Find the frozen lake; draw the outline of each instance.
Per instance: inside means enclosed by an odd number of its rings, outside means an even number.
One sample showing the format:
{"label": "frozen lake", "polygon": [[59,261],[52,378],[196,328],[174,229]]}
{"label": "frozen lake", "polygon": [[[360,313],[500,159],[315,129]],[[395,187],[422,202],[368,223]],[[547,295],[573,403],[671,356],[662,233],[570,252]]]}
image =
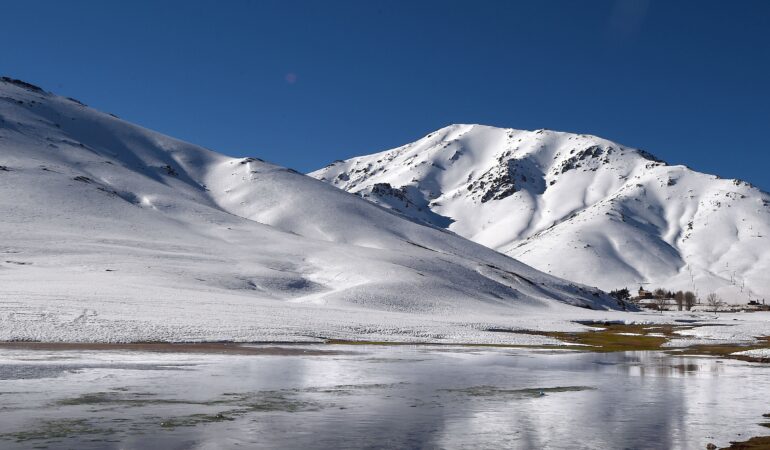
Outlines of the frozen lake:
{"label": "frozen lake", "polygon": [[[770,406],[764,395],[770,391],[770,367],[737,361],[669,356],[656,352],[588,353],[537,350],[420,346],[290,346],[291,354],[285,355],[279,350],[263,355],[179,353],[109,350],[48,350],[0,349],[0,448],[113,448],[117,449],[234,448],[565,448],[704,449],[710,441],[720,446],[752,436],[770,434],[770,430],[759,425]],[[300,349],[312,350],[311,354],[296,354]]]}

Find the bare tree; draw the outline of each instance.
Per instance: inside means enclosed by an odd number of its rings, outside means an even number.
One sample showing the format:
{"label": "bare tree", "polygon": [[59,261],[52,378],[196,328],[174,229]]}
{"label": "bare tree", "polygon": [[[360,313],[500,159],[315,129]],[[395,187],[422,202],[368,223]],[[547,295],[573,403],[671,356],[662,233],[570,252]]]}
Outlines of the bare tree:
{"label": "bare tree", "polygon": [[656,307],[658,311],[662,311],[667,309],[667,292],[659,288],[654,290],[653,295],[653,303]]}
{"label": "bare tree", "polygon": [[683,291],[678,291],[674,294],[674,298],[679,311],[682,311],[685,303],[685,295]]}
{"label": "bare tree", "polygon": [[712,292],[707,295],[706,299],[706,303],[709,308],[715,313],[717,313],[719,309],[724,303],[720,297],[715,293]]}
{"label": "bare tree", "polygon": [[685,291],[687,292],[684,292],[684,301],[685,307],[688,311],[692,309],[692,307],[696,304],[697,300],[696,296],[693,292],[689,291]]}

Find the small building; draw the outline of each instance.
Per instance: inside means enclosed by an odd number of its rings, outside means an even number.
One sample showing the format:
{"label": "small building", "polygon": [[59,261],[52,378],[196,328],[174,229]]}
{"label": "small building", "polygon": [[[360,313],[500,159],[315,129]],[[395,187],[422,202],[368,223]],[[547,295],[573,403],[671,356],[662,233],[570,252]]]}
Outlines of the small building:
{"label": "small building", "polygon": [[744,308],[745,310],[754,311],[770,311],[770,305],[765,304],[764,299],[761,302],[756,300],[753,300],[749,301],[746,308]]}
{"label": "small building", "polygon": [[638,293],[637,299],[652,299],[653,297],[653,293],[649,291],[644,290],[643,287],[640,286]]}

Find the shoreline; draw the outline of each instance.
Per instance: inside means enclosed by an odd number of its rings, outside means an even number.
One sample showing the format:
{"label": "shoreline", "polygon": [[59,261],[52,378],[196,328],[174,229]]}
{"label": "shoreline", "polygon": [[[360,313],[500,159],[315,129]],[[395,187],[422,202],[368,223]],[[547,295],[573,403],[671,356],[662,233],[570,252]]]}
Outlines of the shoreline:
{"label": "shoreline", "polygon": [[71,351],[141,351],[163,353],[218,353],[223,354],[305,356],[356,353],[350,350],[339,350],[339,346],[413,346],[436,347],[503,348],[591,352],[658,351],[674,356],[717,357],[759,363],[770,363],[770,358],[735,354],[747,350],[770,349],[770,336],[755,336],[752,343],[717,343],[709,344],[699,343],[688,346],[666,346],[674,339],[680,337],[677,332],[703,326],[695,324],[680,325],[666,324],[593,324],[588,331],[574,332],[523,330],[509,331],[513,333],[549,337],[561,342],[557,344],[505,344],[462,342],[424,342],[357,340],[332,339],[319,337],[317,342],[295,341],[267,341],[245,342],[224,341],[194,342],[133,342],[123,343],[73,342],[9,341],[0,341],[0,349],[24,350]]}

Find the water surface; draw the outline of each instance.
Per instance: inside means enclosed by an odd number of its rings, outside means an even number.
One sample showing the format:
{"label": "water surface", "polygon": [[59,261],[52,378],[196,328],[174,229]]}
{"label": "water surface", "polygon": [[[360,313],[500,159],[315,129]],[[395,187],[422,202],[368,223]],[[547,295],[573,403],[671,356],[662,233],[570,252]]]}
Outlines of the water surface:
{"label": "water surface", "polygon": [[436,448],[703,449],[710,442],[721,445],[770,432],[759,424],[770,408],[764,394],[770,391],[770,367],[738,361],[670,356],[655,352],[595,353],[508,349],[402,346],[351,346],[330,354],[196,354],[109,350],[101,351],[0,349],[0,448],[156,449],[193,448]]}

